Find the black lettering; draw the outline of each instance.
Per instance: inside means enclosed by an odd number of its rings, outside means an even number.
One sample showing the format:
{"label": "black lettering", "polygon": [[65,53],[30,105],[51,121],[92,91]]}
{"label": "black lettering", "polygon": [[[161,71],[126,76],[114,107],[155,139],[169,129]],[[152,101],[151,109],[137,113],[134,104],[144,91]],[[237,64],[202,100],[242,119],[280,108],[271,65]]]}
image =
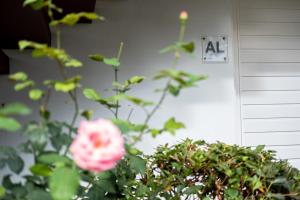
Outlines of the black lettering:
{"label": "black lettering", "polygon": [[217,53],[224,53],[225,51],[224,50],[220,50],[220,45],[219,40],[216,44],[217,48]]}
{"label": "black lettering", "polygon": [[212,41],[210,41],[207,46],[206,51],[207,54],[209,51],[213,51],[211,52],[216,53],[216,51]]}

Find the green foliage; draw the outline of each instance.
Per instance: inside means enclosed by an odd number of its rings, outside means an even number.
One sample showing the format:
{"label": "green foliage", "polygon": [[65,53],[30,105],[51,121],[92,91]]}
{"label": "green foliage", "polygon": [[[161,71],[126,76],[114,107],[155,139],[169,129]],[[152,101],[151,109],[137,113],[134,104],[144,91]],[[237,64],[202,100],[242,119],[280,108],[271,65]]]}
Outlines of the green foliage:
{"label": "green foliage", "polygon": [[1,166],[0,164],[0,169],[4,168],[7,165],[9,167],[11,171],[17,174],[18,174],[23,170],[24,164],[23,160],[21,158],[18,154],[13,148],[9,147],[0,147],[0,160]]}
{"label": "green foliage", "polygon": [[164,48],[161,51],[160,49],[160,53],[164,53],[173,52],[183,52],[188,53],[190,54],[194,52],[195,48],[195,46],[193,42],[186,43],[180,42],[178,42],[174,44]]}
{"label": "green foliage", "polygon": [[26,73],[22,72],[16,72],[16,73],[9,75],[9,79],[15,81],[26,81],[28,79],[28,75]]}
{"label": "green foliage", "polygon": [[56,25],[62,24],[66,25],[71,26],[75,25],[81,18],[84,18],[90,20],[104,20],[104,18],[94,13],[81,12],[79,13],[72,13],[68,14],[61,19],[59,20],[54,20],[50,22],[50,26],[58,26]]}
{"label": "green foliage", "polygon": [[173,117],[169,119],[164,123],[164,127],[161,129],[155,129],[155,128],[150,130],[152,136],[155,137],[165,132],[167,132],[173,135],[175,135],[176,131],[179,131],[177,130],[185,128],[185,125],[183,123],[176,121],[174,117]]}
{"label": "green foliage", "polygon": [[177,96],[179,95],[181,90],[185,88],[195,87],[198,82],[206,79],[207,77],[203,75],[197,75],[185,72],[180,70],[172,69],[167,69],[159,72],[154,78],[155,80],[164,79],[169,79],[170,81],[167,87],[167,89],[173,96]]}
{"label": "green foliage", "polygon": [[84,96],[88,99],[99,103],[100,104],[105,106],[110,109],[111,108],[113,108],[118,107],[118,106],[115,101],[115,99],[109,98],[103,98],[102,99],[101,94],[97,93],[96,90],[95,90],[91,88],[85,88],[83,91]]}
{"label": "green foliage", "polygon": [[3,198],[4,197],[6,192],[4,187],[1,187],[0,185],[0,198]]}
{"label": "green foliage", "polygon": [[177,130],[180,129],[185,128],[185,125],[183,123],[179,122],[176,121],[175,118],[170,118],[164,125],[164,130],[168,132],[169,132],[174,135]]}
{"label": "green foliage", "polygon": [[31,111],[28,107],[23,104],[19,103],[11,103],[6,105],[2,108],[0,108],[0,115],[4,116],[11,115],[23,115],[23,116],[27,115],[31,113]]}
{"label": "green foliage", "polygon": [[[57,40],[56,48],[36,42],[24,40],[19,42],[20,50],[31,49],[33,58],[48,57],[56,62],[60,77],[55,80],[43,80],[45,90],[37,88],[35,80],[31,80],[25,72],[18,72],[10,76],[10,80],[14,81],[16,92],[27,88],[29,98],[38,104],[40,118],[26,124],[22,132],[25,141],[19,145],[20,152],[31,155],[34,162],[25,176],[19,177],[20,182],[12,182],[10,174],[4,176],[0,190],[0,199],[7,200],[70,200],[74,199],[109,200],[135,199],[134,195],[129,195],[129,189],[136,189],[135,195],[141,195],[150,193],[150,189],[141,183],[135,188],[131,188],[131,184],[137,184],[136,178],[150,175],[147,166],[147,159],[140,150],[135,147],[136,143],[142,140],[143,136],[147,134],[154,136],[167,132],[173,135],[180,129],[185,128],[184,124],[177,121],[172,117],[163,124],[161,129],[152,128],[149,124],[151,120],[163,103],[168,93],[178,96],[180,91],[185,88],[194,87],[198,81],[203,80],[205,76],[198,76],[179,70],[174,66],[169,70],[163,70],[156,76],[156,80],[163,79],[167,82],[162,90],[163,92],[157,102],[150,102],[144,99],[130,94],[131,89],[144,81],[145,77],[137,75],[125,78],[123,83],[119,79],[119,72],[122,68],[120,60],[123,48],[122,42],[117,55],[109,57],[98,54],[88,56],[93,60],[109,66],[114,74],[111,88],[99,88],[95,89],[83,87],[83,95],[89,100],[96,102],[113,113],[113,123],[118,126],[126,141],[125,145],[127,153],[114,169],[97,174],[79,168],[69,155],[69,148],[77,133],[76,125],[80,117],[90,120],[93,116],[93,110],[81,110],[78,93],[81,88],[81,76],[77,75],[70,76],[69,71],[73,68],[82,67],[82,63],[68,54],[62,47],[60,25],[74,26],[81,18],[92,20],[103,20],[104,18],[92,13],[70,13],[60,19],[55,19],[55,13],[63,11],[53,4],[51,0],[24,0],[24,6],[31,6],[34,10],[42,9],[48,13],[50,24],[56,32]],[[72,102],[74,106],[74,114],[72,118],[61,121],[54,120],[48,103],[52,101],[52,93],[62,92],[70,98],[65,101]],[[15,131],[22,126],[11,116],[29,114],[29,110],[21,105],[6,105],[0,109],[0,129]],[[19,174],[23,169],[24,163],[16,149],[9,147],[0,147],[0,170],[6,166],[14,173]],[[181,32],[178,41],[164,52],[175,51],[175,63],[177,63],[181,52],[190,53],[194,52],[195,47],[193,42],[187,43],[183,42],[185,23],[181,23]],[[130,118],[135,109],[140,109],[146,113],[142,123],[131,122]],[[255,178],[246,180],[255,187],[261,187]],[[199,186],[188,188],[186,194],[192,194]],[[121,118],[120,111],[128,113],[128,117]],[[229,190],[225,193],[229,195],[234,194],[234,190]],[[107,96],[101,89],[110,92]],[[124,104],[130,104],[130,111]],[[153,196],[151,200],[157,198]]]}
{"label": "green foliage", "polygon": [[15,115],[27,115],[31,112],[29,108],[24,105],[20,103],[12,103],[7,105],[6,105],[2,108],[0,108],[0,130],[4,130],[12,132],[16,131],[21,128],[21,126],[19,122],[10,116]]}
{"label": "green foliage", "polygon": [[77,76],[70,78],[62,82],[63,81],[55,81],[54,83],[54,87],[56,91],[67,93],[74,90],[78,87],[80,86],[79,83],[81,79],[81,77],[80,76]]}
{"label": "green foliage", "polygon": [[[29,6],[33,9],[35,10],[39,10],[45,7],[47,7],[51,10],[57,11],[57,12],[61,13],[62,11],[62,9],[57,7],[56,5],[51,2],[53,1],[47,0],[24,0],[23,5],[24,6]],[[51,15],[53,14],[50,12],[48,10],[48,14]]]}
{"label": "green foliage", "polygon": [[1,130],[5,130],[10,132],[14,132],[20,129],[21,127],[20,123],[17,120],[13,119],[14,118],[0,116],[0,128]]}
{"label": "green foliage", "polygon": [[49,185],[50,190],[53,200],[70,200],[76,195],[79,184],[80,178],[78,173],[77,170],[72,169],[68,168],[59,168],[55,170],[50,178]]}
{"label": "green foliage", "polygon": [[29,91],[29,95],[30,99],[34,100],[35,101],[40,100],[42,98],[43,94],[44,94],[42,90],[38,89],[33,89]]}
{"label": "green foliage", "polygon": [[30,167],[30,169],[31,173],[37,176],[40,176],[47,177],[51,176],[52,172],[51,168],[46,165],[42,164],[36,164]]}
{"label": "green foliage", "polygon": [[79,61],[73,58],[69,55],[62,49],[55,48],[49,47],[49,46],[45,44],[41,44],[36,42],[26,41],[28,40],[23,40],[19,42],[19,46],[20,50],[23,50],[27,48],[33,49],[32,51],[32,55],[34,58],[45,57],[45,56],[51,59],[57,60],[58,62],[66,67],[81,67],[82,65],[83,64]]}
{"label": "green foliage", "polygon": [[[227,145],[222,143],[208,144],[203,141],[196,141],[186,140],[181,143],[173,146],[165,145],[158,148],[154,155],[147,157],[148,160],[146,172],[140,179],[131,183],[127,196],[131,197],[127,199],[151,199],[151,197],[155,197],[159,199],[178,199],[182,198],[189,199],[226,199],[230,200],[255,199],[286,199],[297,200],[300,196],[300,171],[292,167],[285,161],[276,160],[273,151],[265,151],[261,146],[255,149],[248,147],[243,147]],[[140,188],[144,188],[143,192],[139,192]]]}

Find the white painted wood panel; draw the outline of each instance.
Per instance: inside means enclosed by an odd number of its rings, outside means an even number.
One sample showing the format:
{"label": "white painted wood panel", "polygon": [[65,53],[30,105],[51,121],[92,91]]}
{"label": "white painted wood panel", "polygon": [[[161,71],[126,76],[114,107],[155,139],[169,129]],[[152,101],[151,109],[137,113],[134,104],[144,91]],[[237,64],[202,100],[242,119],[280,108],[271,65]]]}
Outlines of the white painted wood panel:
{"label": "white painted wood panel", "polygon": [[[299,145],[300,143],[300,131],[298,132],[282,132],[262,133],[250,133],[244,134],[243,138],[245,147],[246,146],[250,146],[265,145],[271,146],[278,145],[287,145],[285,146],[294,145]],[[299,151],[298,153],[300,153],[300,148]],[[300,155],[298,156],[299,158],[300,156]]]}
{"label": "white painted wood panel", "polygon": [[[291,49],[295,50],[300,49],[300,37],[295,37],[275,36],[241,36],[240,41],[240,45],[241,49],[280,49],[291,50]],[[300,21],[300,17],[299,15],[299,19]]]}
{"label": "white painted wood panel", "polygon": [[245,91],[252,90],[270,90],[274,91],[283,90],[300,90],[300,77],[241,77],[240,87],[242,91],[247,90]]}
{"label": "white painted wood panel", "polygon": [[300,76],[300,63],[241,63],[240,68],[240,75],[243,76]]}
{"label": "white painted wood panel", "polygon": [[[300,119],[245,119],[247,120],[243,120],[243,124],[242,129],[244,133],[253,133],[260,132],[258,133],[285,132],[300,131]],[[271,140],[272,136],[272,135],[268,136]],[[300,141],[296,141],[299,142],[300,144]]]}
{"label": "white painted wood panel", "polygon": [[259,8],[276,9],[300,9],[300,1],[298,0],[240,0],[240,7],[243,8]]}
{"label": "white painted wood panel", "polygon": [[300,120],[300,104],[292,104],[288,105],[284,104],[286,105],[255,105],[243,106],[242,109],[242,118],[245,119],[252,119],[277,118],[299,118]]}
{"label": "white painted wood panel", "polygon": [[298,146],[283,146],[271,147],[267,147],[267,149],[274,150],[278,153],[277,154],[278,158],[283,159],[295,159],[300,157],[300,146],[296,145]]}
{"label": "white painted wood panel", "polygon": [[241,101],[242,105],[259,105],[278,104],[282,105],[287,104],[299,104],[300,106],[300,91],[246,91],[242,91],[241,94]]}
{"label": "white painted wood panel", "polygon": [[293,160],[289,160],[289,163],[296,168],[300,169],[300,159],[297,159]]}
{"label": "white painted wood panel", "polygon": [[240,35],[245,36],[252,36],[250,35],[257,36],[261,35],[266,36],[299,36],[300,34],[300,24],[298,23],[241,23],[240,26]]}
{"label": "white painted wood panel", "polygon": [[241,100],[242,142],[243,145],[254,146],[261,144],[268,145],[278,151],[278,157],[285,159],[291,159],[291,163],[295,166],[300,168],[300,0],[240,0],[239,20],[239,71],[240,75],[239,79]]}
{"label": "white painted wood panel", "polygon": [[[300,50],[243,50],[240,55],[240,59],[242,63],[254,63],[252,62],[259,63],[268,63],[272,62],[283,63],[291,63],[300,62]],[[300,29],[299,32],[300,34]]]}
{"label": "white painted wood panel", "polygon": [[282,22],[293,22],[291,23],[297,22],[295,23],[300,22],[300,10],[282,9],[241,9],[240,12],[240,21],[241,23],[250,22],[277,22],[275,23]]}

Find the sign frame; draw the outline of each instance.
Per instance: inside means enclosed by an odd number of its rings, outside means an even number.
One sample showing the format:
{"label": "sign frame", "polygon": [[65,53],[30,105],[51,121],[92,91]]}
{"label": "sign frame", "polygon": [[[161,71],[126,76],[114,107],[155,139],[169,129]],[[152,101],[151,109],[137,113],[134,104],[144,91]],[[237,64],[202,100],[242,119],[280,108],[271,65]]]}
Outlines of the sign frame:
{"label": "sign frame", "polygon": [[[229,62],[228,45],[228,35],[222,34],[218,34],[220,35],[201,35],[202,56],[202,62],[207,64],[208,63],[214,63],[218,64],[223,63],[227,63]],[[215,51],[215,53],[210,53],[209,55],[207,51],[208,47],[210,51]],[[207,46],[210,45],[209,47]]]}

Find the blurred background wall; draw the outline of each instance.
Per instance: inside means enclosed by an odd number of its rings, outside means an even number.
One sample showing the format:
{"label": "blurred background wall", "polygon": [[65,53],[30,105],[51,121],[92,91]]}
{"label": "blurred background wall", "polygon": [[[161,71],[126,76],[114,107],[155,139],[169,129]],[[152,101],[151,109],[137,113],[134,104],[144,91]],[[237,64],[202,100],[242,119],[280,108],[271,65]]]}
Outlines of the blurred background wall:
{"label": "blurred background wall", "polygon": [[[116,0],[112,1],[97,1],[96,10],[98,14],[105,16],[106,21],[78,25],[74,28],[64,28],[62,35],[62,46],[73,56],[83,61],[85,67],[73,70],[75,74],[80,73],[83,77],[83,85],[96,88],[100,92],[110,87],[113,76],[112,69],[89,60],[86,55],[94,53],[100,53],[109,57],[115,56],[121,41],[125,43],[124,52],[121,59],[122,63],[120,77],[122,81],[134,75],[140,75],[149,77],[144,83],[132,90],[131,94],[154,101],[158,101],[159,93],[153,93],[155,88],[163,87],[164,82],[152,82],[151,78],[158,70],[171,66],[173,55],[163,55],[159,54],[159,50],[175,41],[178,35],[179,25],[178,14],[183,10],[187,10],[190,16],[187,27],[186,41],[195,41],[197,47],[194,56],[185,56],[180,62],[178,68],[191,72],[205,74],[209,76],[208,80],[201,82],[198,87],[184,91],[179,98],[168,97],[165,103],[151,122],[152,126],[160,127],[165,120],[172,116],[186,124],[187,129],[178,132],[177,136],[163,135],[154,139],[146,137],[138,146],[150,153],[158,144],[179,142],[182,138],[204,139],[210,142],[221,141],[228,143],[240,143],[239,116],[237,98],[234,80],[235,75],[233,51],[234,29],[233,0]],[[54,62],[46,59],[32,59],[29,52],[21,53],[15,50],[9,50],[5,51],[11,58],[11,72],[23,71],[27,72],[31,78],[40,83],[45,79],[57,79],[59,76],[57,68]],[[229,36],[229,62],[225,64],[201,64],[201,35],[214,35],[216,34],[224,34]],[[16,102],[22,102],[37,109],[37,104],[30,101],[25,92],[14,93],[12,83],[8,82],[7,76],[0,76],[0,103]],[[70,120],[74,110],[72,104],[62,93],[52,97],[50,107],[53,111],[52,118],[59,120]],[[81,107],[95,110],[95,118],[109,118],[113,116],[102,107],[97,104],[89,102],[80,94],[80,101]],[[22,141],[22,137],[17,134],[1,133],[0,145],[16,145]],[[144,118],[143,111],[135,108],[131,120],[139,123]],[[122,116],[127,117],[131,107],[125,104],[121,110]],[[29,121],[37,118],[39,113],[34,113],[23,121]],[[53,44],[55,44],[55,38],[53,33]]]}

